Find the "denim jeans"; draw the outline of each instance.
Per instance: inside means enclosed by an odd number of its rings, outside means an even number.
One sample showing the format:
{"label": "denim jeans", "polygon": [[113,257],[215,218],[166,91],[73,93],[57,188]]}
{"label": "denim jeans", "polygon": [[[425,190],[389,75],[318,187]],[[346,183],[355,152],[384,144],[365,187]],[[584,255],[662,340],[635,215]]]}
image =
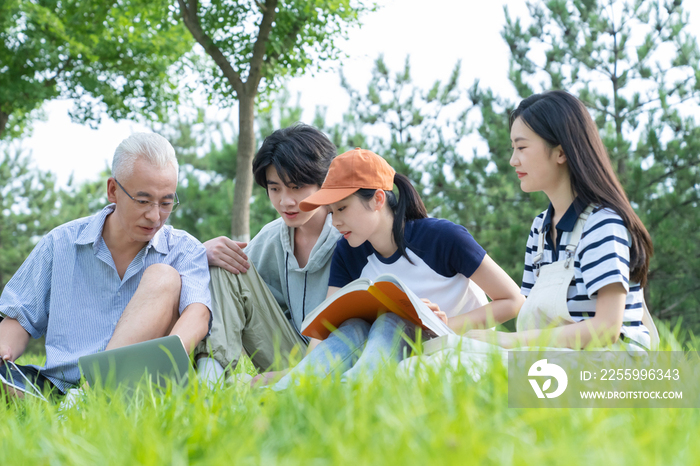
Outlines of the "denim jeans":
{"label": "denim jeans", "polygon": [[370,377],[390,361],[400,362],[404,357],[404,350],[408,345],[406,338],[413,339],[415,334],[415,325],[392,313],[384,313],[371,325],[362,319],[349,319],[342,324],[324,340],[320,343],[296,366],[278,382],[272,386],[273,391],[286,389],[301,373],[312,374],[321,377],[335,373],[342,373],[344,381],[353,380],[362,375]]}

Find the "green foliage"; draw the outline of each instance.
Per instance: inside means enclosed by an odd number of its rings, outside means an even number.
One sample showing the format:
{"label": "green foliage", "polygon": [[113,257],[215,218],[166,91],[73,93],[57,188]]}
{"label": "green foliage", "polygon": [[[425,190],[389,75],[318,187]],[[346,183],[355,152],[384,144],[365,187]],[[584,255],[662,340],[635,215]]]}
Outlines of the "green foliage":
{"label": "green foliage", "polygon": [[459,97],[457,82],[460,71],[460,63],[456,65],[447,82],[443,85],[439,81],[427,92],[423,92],[413,84],[410,71],[410,62],[407,56],[403,69],[395,73],[390,72],[381,55],[375,62],[370,82],[364,95],[351,88],[341,73],[341,82],[351,99],[349,110],[344,117],[344,124],[348,128],[344,141],[340,141],[341,151],[359,146],[367,148],[383,156],[399,172],[409,177],[422,192],[422,173],[434,164],[435,152],[447,145],[456,143],[464,136],[466,111],[456,119],[441,118],[441,114],[450,111]]}
{"label": "green foliage", "polygon": [[[466,134],[466,111],[456,118],[443,118],[442,114],[451,112],[461,92],[456,88],[461,64],[456,65],[448,81],[443,86],[438,80],[431,89],[424,92],[414,85],[411,76],[409,60],[407,56],[403,69],[395,73],[388,69],[381,55],[375,62],[371,79],[364,94],[352,88],[341,70],[341,84],[350,97],[351,102],[341,124],[327,126],[325,122],[325,108],[317,109],[314,124],[328,133],[341,153],[356,146],[371,150],[385,158],[397,171],[409,177],[420,192],[427,193],[423,174],[437,166],[435,160],[444,150],[457,144]],[[439,206],[428,205],[429,211]]]}
{"label": "green foliage", "polygon": [[108,204],[106,189],[107,185],[107,180],[111,175],[111,169],[105,168],[100,174],[98,179],[77,184],[71,179],[66,187],[58,191],[59,200],[58,198],[59,211],[55,220],[57,225],[63,224],[76,219],[93,215],[99,211]]}
{"label": "green foliage", "polygon": [[0,3],[0,138],[21,136],[44,102],[59,97],[75,99],[76,105],[70,115],[79,122],[98,122],[105,111],[111,118],[120,119],[140,114],[152,119],[162,119],[178,100],[175,86],[177,73],[171,73],[171,66],[192,46],[183,27],[169,20],[168,5],[142,0],[119,1],[85,0],[7,0]]}
{"label": "green foliage", "polygon": [[[221,236],[230,236],[231,214],[236,174],[237,136],[233,126],[206,120],[202,110],[194,118],[181,117],[175,121],[157,128],[175,147],[180,165],[180,183],[177,192],[182,205],[170,216],[170,223],[175,227],[187,231],[202,241]],[[275,130],[289,126],[300,120],[302,112],[298,99],[293,105],[287,92],[279,92],[260,112],[257,119],[258,137],[261,141]],[[250,199],[251,214],[250,219],[252,237],[266,224],[278,217],[277,213],[270,203],[266,191],[256,184]]]}
{"label": "green foliage", "polygon": [[[223,146],[218,149],[210,139],[211,134],[215,132],[221,134],[215,126],[204,120],[204,112],[200,111],[193,119],[182,115],[176,120],[155,129],[170,141],[175,149],[180,167],[178,194],[180,205],[176,211],[171,214],[169,221],[174,227],[185,230],[202,241],[223,235],[228,235],[231,221],[230,212],[233,201],[233,184],[230,175],[235,173],[235,166],[232,172],[226,164],[221,164],[222,160],[229,157],[231,150],[236,151],[228,141],[224,141]],[[207,147],[210,152],[200,155]]]}
{"label": "green foliage", "polygon": [[42,235],[59,224],[56,219],[58,197],[54,186],[55,180],[53,175],[30,167],[30,160],[18,150],[13,154],[8,150],[2,152],[0,163],[0,213],[2,220],[0,224],[0,292],[31,251]]}
{"label": "green foliage", "polygon": [[[200,56],[193,56],[192,66],[200,75],[197,90],[204,89],[207,96],[221,106],[234,105],[233,96],[242,97],[233,82],[235,76],[250,87],[243,92],[254,96],[260,92],[262,97],[270,97],[280,90],[286,79],[301,75],[314,65],[320,65],[343,56],[335,43],[345,38],[350,27],[358,25],[361,15],[375,8],[364,1],[338,0],[316,0],[312,1],[286,0],[276,2],[214,0],[194,3],[196,11],[192,11],[192,2],[181,1],[180,8],[187,6],[189,13],[197,22],[203,37],[199,38],[194,27],[189,28],[210,57],[203,61]],[[268,37],[260,39],[263,27],[263,18],[270,6],[274,7],[274,21],[270,28]],[[256,46],[263,47],[264,53],[255,54]],[[256,61],[259,54],[261,61]]]}
{"label": "green foliage", "polygon": [[697,252],[700,236],[700,156],[698,111],[700,107],[700,51],[681,1],[556,1],[528,2],[530,17],[526,26],[519,19],[513,20],[506,9],[507,24],[502,33],[511,51],[511,79],[521,97],[552,88],[566,89],[579,97],[589,108],[632,204],[649,231],[655,246],[655,255],[651,263],[647,300],[656,316],[675,320],[684,315],[686,324],[697,330],[700,326],[700,256]]}
{"label": "green foliage", "polygon": [[454,181],[447,188],[447,205],[457,212],[458,222],[468,226],[475,238],[498,264],[519,284],[522,280],[525,248],[532,221],[549,204],[545,193],[522,193],[510,163],[511,150],[508,116],[513,109],[512,104],[495,95],[489,90],[481,90],[476,83],[468,92],[471,104],[480,108],[481,120],[477,128],[478,134],[486,144],[487,151],[473,150],[471,160],[464,160],[455,155],[450,161],[450,167],[454,175]]}

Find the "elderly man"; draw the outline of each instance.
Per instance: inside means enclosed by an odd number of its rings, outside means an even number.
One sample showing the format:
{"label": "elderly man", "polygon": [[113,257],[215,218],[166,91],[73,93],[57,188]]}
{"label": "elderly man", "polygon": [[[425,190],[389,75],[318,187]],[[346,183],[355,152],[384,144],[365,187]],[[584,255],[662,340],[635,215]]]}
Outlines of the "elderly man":
{"label": "elderly man", "polygon": [[[64,394],[79,382],[80,374],[77,364],[78,357],[168,335],[178,335],[189,352],[207,335],[210,319],[209,275],[205,247],[190,235],[164,224],[179,202],[177,196],[178,165],[173,148],[167,140],[157,134],[137,133],[124,140],[115,151],[111,176],[107,182],[109,205],[96,215],[73,221],[58,227],[42,238],[30,255],[6,286],[0,298],[0,312],[5,318],[0,324],[0,375],[24,388],[25,378],[5,361],[13,361],[23,353],[30,337],[46,336],[46,367],[19,366],[20,372],[43,390],[57,389]],[[6,386],[7,394],[21,396],[21,392]]]}

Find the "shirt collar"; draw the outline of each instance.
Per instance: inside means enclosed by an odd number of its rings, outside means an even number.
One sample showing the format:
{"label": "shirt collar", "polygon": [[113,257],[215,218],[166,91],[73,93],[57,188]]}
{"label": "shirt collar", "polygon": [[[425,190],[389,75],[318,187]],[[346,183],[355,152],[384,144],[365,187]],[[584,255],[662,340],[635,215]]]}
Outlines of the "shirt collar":
{"label": "shirt collar", "polygon": [[109,204],[103,208],[100,212],[92,217],[87,225],[79,235],[75,241],[75,244],[81,245],[96,244],[98,240],[101,236],[105,221],[107,216],[113,212],[115,208],[116,204]]}
{"label": "shirt collar", "polygon": [[[586,207],[586,203],[578,197],[576,197],[556,226],[558,230],[564,232],[564,231],[569,232],[573,231],[577,220]],[[543,230],[548,232],[551,228],[553,211],[553,205],[550,203],[545,216],[543,224]]]}
{"label": "shirt collar", "polygon": [[150,241],[147,247],[152,247],[158,252],[162,254],[167,255],[169,251],[169,247],[167,239],[165,237],[165,225],[163,225]]}
{"label": "shirt collar", "polygon": [[[82,245],[93,244],[93,247],[97,247],[98,241],[102,236],[102,233],[107,216],[114,212],[116,204],[109,204],[103,208],[100,212],[92,217],[84,230],[79,235],[75,242],[78,245]],[[162,227],[147,244],[147,249],[152,247],[158,252],[162,254],[168,254],[169,250],[169,245],[164,233],[164,228]]]}

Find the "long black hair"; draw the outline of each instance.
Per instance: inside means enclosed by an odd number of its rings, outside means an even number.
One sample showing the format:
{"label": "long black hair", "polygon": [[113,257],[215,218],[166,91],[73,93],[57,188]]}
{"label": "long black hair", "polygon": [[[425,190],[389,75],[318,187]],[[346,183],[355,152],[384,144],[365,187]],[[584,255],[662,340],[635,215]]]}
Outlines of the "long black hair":
{"label": "long black hair", "polygon": [[[427,218],[427,211],[420,196],[407,177],[399,173],[395,173],[394,178],[394,183],[398,189],[398,199],[393,191],[385,191],[387,202],[393,214],[393,219],[392,234],[394,242],[403,256],[412,263],[406,252],[406,246],[404,238],[404,231],[406,222],[408,221]],[[355,194],[367,205],[376,192],[376,189],[360,189]]]}
{"label": "long black hair", "polygon": [[644,288],[646,284],[650,258],[653,254],[653,247],[650,235],[633,209],[613,169],[610,159],[594,122],[585,106],[575,97],[564,91],[557,90],[533,95],[523,100],[510,117],[510,128],[518,117],[551,147],[561,146],[566,158],[570,176],[570,182],[575,195],[587,204],[598,204],[611,209],[620,215],[631,236],[630,257],[630,277]]}

